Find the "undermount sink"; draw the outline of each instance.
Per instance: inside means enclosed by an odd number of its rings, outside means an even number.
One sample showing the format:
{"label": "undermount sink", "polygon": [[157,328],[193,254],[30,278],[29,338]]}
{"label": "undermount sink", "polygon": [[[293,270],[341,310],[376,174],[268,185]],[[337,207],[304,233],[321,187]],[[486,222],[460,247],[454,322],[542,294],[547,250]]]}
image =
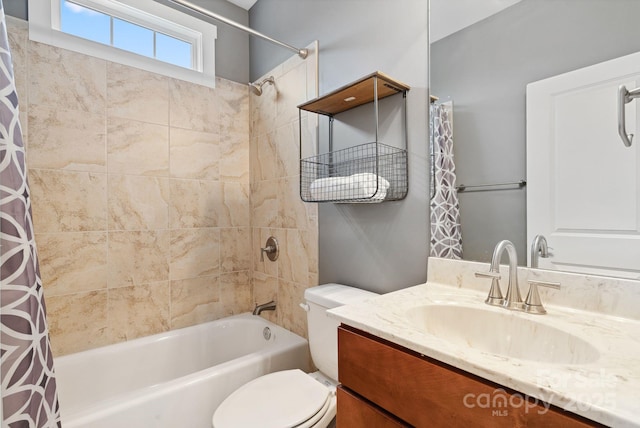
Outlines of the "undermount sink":
{"label": "undermount sink", "polygon": [[430,304],[409,309],[407,316],[411,323],[420,330],[461,347],[470,348],[500,356],[544,363],[567,364],[587,364],[597,361],[600,355],[597,349],[583,339],[566,331],[533,320],[522,314],[498,308],[468,306],[456,304]]}

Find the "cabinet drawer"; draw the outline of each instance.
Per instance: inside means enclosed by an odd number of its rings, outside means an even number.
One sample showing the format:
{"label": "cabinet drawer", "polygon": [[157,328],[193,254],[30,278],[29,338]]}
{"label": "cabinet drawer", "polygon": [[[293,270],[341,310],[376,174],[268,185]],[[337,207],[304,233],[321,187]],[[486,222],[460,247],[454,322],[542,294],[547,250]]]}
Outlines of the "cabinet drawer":
{"label": "cabinet drawer", "polygon": [[339,387],[337,391],[337,404],[338,408],[337,415],[337,428],[409,428],[409,426],[403,423],[387,413],[356,396],[346,389]]}
{"label": "cabinet drawer", "polygon": [[548,409],[532,401],[525,403],[523,396],[498,385],[418,354],[344,325],[338,329],[339,379],[344,386],[410,424],[419,427],[439,427],[466,426],[500,428],[526,427],[576,427],[599,426],[560,409],[552,407]]}

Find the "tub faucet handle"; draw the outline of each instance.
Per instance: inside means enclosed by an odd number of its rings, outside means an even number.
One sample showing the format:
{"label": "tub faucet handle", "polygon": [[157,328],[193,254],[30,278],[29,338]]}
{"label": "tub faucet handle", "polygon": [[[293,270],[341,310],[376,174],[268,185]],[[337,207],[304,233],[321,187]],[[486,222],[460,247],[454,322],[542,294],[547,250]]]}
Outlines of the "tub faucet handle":
{"label": "tub faucet handle", "polygon": [[267,239],[265,247],[261,247],[260,262],[264,261],[264,254],[266,253],[269,260],[273,261],[277,260],[279,254],[279,250],[278,243],[275,237],[272,236]]}

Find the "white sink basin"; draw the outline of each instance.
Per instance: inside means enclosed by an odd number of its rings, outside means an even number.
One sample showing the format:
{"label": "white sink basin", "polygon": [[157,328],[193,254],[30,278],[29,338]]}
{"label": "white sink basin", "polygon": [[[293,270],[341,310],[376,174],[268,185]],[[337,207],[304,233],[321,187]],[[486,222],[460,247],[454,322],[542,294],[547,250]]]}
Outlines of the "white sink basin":
{"label": "white sink basin", "polygon": [[436,336],[455,345],[507,357],[544,363],[565,364],[587,364],[597,361],[600,356],[598,350],[583,339],[563,330],[529,319],[535,315],[524,315],[499,308],[468,306],[456,304],[430,304],[409,309],[407,316],[411,323],[423,332]]}

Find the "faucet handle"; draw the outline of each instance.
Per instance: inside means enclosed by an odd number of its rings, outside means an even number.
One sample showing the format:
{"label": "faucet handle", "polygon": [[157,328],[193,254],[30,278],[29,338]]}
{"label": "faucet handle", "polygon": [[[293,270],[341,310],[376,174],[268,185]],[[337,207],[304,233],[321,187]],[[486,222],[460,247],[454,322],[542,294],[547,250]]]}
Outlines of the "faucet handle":
{"label": "faucet handle", "polygon": [[545,314],[546,311],[542,304],[539,294],[538,290],[538,286],[541,286],[549,288],[558,289],[558,291],[561,287],[561,284],[556,282],[550,282],[535,280],[528,280],[530,287],[523,308],[524,311],[528,313],[539,314]]}
{"label": "faucet handle", "polygon": [[501,276],[499,272],[488,271],[490,272],[475,272],[475,276],[479,278],[488,278],[492,279],[491,287],[488,295],[486,299],[485,298],[485,303],[490,305],[497,306],[502,306],[504,303],[504,299],[501,290],[499,282]]}
{"label": "faucet handle", "polygon": [[557,290],[561,289],[561,283],[557,282],[552,282],[536,280],[528,280],[528,283],[532,286],[541,286],[549,288],[557,289]]}
{"label": "faucet handle", "polygon": [[261,247],[260,260],[262,263],[264,260],[264,254],[266,253],[269,260],[274,261],[278,260],[279,250],[278,243],[275,237],[272,236],[267,239],[265,247]]}
{"label": "faucet handle", "polygon": [[489,278],[498,280],[502,278],[499,272],[496,272],[490,271],[488,272],[475,272],[475,276],[479,278]]}

